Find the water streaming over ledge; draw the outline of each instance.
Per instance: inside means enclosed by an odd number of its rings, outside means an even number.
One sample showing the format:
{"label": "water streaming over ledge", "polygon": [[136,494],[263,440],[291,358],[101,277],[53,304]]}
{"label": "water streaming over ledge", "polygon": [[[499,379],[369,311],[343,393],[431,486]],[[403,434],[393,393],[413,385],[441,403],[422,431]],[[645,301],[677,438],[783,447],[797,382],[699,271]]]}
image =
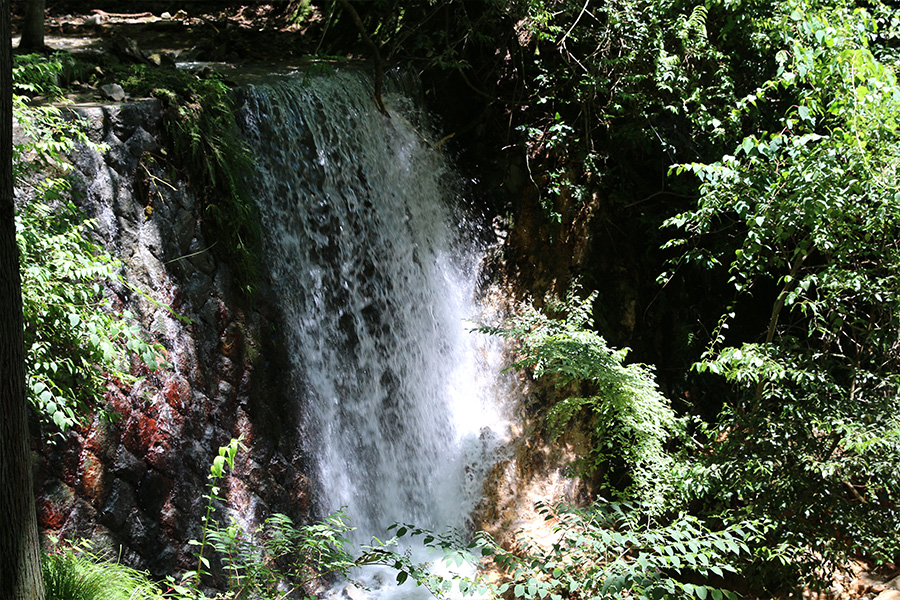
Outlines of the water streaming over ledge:
{"label": "water streaming over ledge", "polygon": [[464,528],[480,497],[484,470],[490,467],[497,441],[506,435],[504,418],[494,399],[493,383],[500,367],[499,354],[484,337],[468,332],[480,312],[475,286],[480,255],[458,201],[458,178],[444,156],[429,143],[428,124],[399,77],[394,77],[384,96],[390,119],[376,111],[366,74],[349,70],[308,79],[300,76],[274,78],[248,87],[242,116],[257,162],[255,189],[266,237],[265,259],[283,308],[296,385],[305,407],[303,437],[315,464],[319,509],[326,513],[343,507],[358,530],[355,543],[365,543],[398,521],[441,531],[448,527]]}

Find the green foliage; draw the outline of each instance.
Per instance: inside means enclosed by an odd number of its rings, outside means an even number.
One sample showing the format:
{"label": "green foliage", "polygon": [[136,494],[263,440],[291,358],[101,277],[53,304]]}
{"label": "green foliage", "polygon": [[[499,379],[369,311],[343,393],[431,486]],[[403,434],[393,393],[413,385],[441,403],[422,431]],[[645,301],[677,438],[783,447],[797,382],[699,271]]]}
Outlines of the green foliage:
{"label": "green foliage", "polygon": [[31,403],[43,420],[54,425],[62,434],[80,421],[84,414],[102,398],[108,377],[131,382],[130,361],[134,355],[153,371],[160,366],[160,345],[146,342],[142,328],[129,312],[113,313],[103,285],[119,281],[118,271],[121,266],[91,242],[86,229],[91,222],[82,220],[71,203],[58,205],[56,210],[37,201],[24,205],[17,216],[17,239],[20,251],[25,322],[27,386]]}
{"label": "green foliage", "polygon": [[207,548],[216,554],[222,562],[227,580],[227,597],[242,598],[283,598],[295,590],[302,590],[303,585],[326,574],[347,575],[351,568],[365,564],[351,555],[345,534],[353,529],[346,523],[346,516],[339,511],[316,523],[297,527],[287,515],[276,513],[267,518],[254,532],[247,532],[233,517],[224,528],[214,516],[216,508],[224,503],[226,499],[221,495],[221,482],[229,470],[233,471],[237,453],[243,446],[239,436],[220,448],[210,468],[206,510],[202,520],[203,533],[201,541],[193,540],[189,543],[196,546],[197,568],[184,574],[180,582],[170,581],[174,592],[181,598],[204,598],[200,586],[203,579],[212,576],[210,558],[204,555]]}
{"label": "green foliage", "polygon": [[495,546],[490,551],[493,560],[510,579],[497,590],[501,595],[512,589],[513,597],[527,600],[544,599],[615,599],[625,597],[649,599],[668,598],[734,600],[739,596],[724,587],[726,573],[736,573],[736,560],[750,552],[746,541],[755,533],[752,523],[714,531],[695,518],[682,514],[666,522],[656,522],[641,505],[596,502],[584,510],[564,505],[552,506],[539,503],[538,510],[552,525],[553,541],[538,542],[521,538],[516,551],[507,551]]}
{"label": "green foliage", "polygon": [[[172,597],[188,600],[206,598],[200,588],[200,578],[210,576],[210,560],[202,555],[207,547],[221,558],[228,584],[222,598],[284,598],[302,592],[306,584],[327,574],[352,579],[355,568],[378,564],[394,570],[398,586],[409,582],[426,588],[436,598],[467,596],[539,599],[614,599],[627,595],[641,598],[736,599],[736,595],[725,586],[725,575],[736,572],[735,562],[750,553],[747,542],[759,532],[751,521],[714,531],[701,521],[683,513],[662,517],[654,505],[597,502],[586,508],[538,504],[538,510],[552,527],[552,539],[539,542],[521,535],[512,550],[502,547],[483,531],[469,537],[453,530],[442,534],[400,523],[389,528],[395,537],[385,542],[376,538],[356,555],[345,536],[351,529],[340,510],[318,523],[297,527],[286,515],[274,514],[250,535],[234,519],[224,528],[212,518],[211,507],[204,518],[204,541],[191,542],[199,547],[197,570],[187,573],[179,584],[170,579]],[[218,483],[234,465],[241,439],[234,439],[220,450],[210,469],[209,507],[223,501]],[[413,558],[412,550],[400,551],[398,540],[413,539],[418,546],[430,551],[433,558],[426,563]],[[491,562],[500,581],[477,570]],[[451,572],[453,568],[468,565],[468,575]]]}
{"label": "green foliage", "polygon": [[89,553],[85,547],[63,547],[57,546],[54,552],[42,555],[42,571],[46,594],[46,600],[162,600],[163,597],[155,583],[146,574],[117,563],[105,561]]}
{"label": "green foliage", "polygon": [[189,543],[197,547],[197,569],[184,574],[179,582],[169,581],[174,594],[181,599],[200,599],[206,597],[200,588],[202,579],[212,577],[210,557],[203,555],[208,547],[221,560],[227,580],[226,598],[282,599],[298,591],[302,593],[306,584],[326,576],[350,578],[354,569],[366,565],[387,565],[405,573],[397,579],[400,583],[411,575],[423,585],[437,585],[436,590],[449,582],[431,573],[427,566],[415,563],[409,556],[395,551],[396,539],[383,542],[376,539],[356,555],[346,536],[352,529],[343,511],[336,511],[319,521],[308,525],[298,526],[286,515],[276,513],[267,518],[261,526],[249,533],[233,518],[223,527],[214,516],[215,508],[225,502],[220,485],[228,470],[233,470],[237,452],[242,448],[241,437],[220,448],[210,468],[206,511],[202,520],[203,534],[201,541],[193,540]]}
{"label": "green foliage", "polygon": [[288,8],[289,14],[288,20],[292,23],[297,24],[305,22],[314,13],[310,0],[295,0],[290,3]]}
{"label": "green foliage", "polygon": [[[625,364],[628,349],[616,350],[610,348],[602,337],[588,328],[595,294],[581,301],[573,287],[564,302],[548,298],[543,312],[528,306],[522,307],[520,315],[512,318],[498,328],[482,327],[481,331],[519,341],[519,357],[511,368],[528,369],[538,378],[550,377],[560,389],[576,385],[588,393],[569,397],[555,404],[549,412],[548,421],[552,435],[559,435],[572,421],[588,412],[593,435],[591,452],[582,465],[588,474],[600,469],[609,472],[610,466],[620,460],[626,461],[630,482],[622,495],[662,502],[668,488],[666,481],[674,460],[664,446],[682,427],[660,391],[648,366],[638,364]],[[614,482],[607,480],[601,486],[606,491],[617,493]]]}
{"label": "green foliage", "polygon": [[750,553],[748,541],[757,535],[758,527],[750,522],[715,530],[696,518],[682,513],[660,520],[655,507],[642,504],[610,503],[600,500],[585,508],[538,503],[537,507],[552,533],[539,540],[520,534],[511,549],[499,546],[489,535],[481,532],[468,540],[453,532],[441,535],[409,525],[394,526],[396,536],[413,538],[440,557],[440,561],[458,566],[464,563],[486,567],[496,573],[489,578],[483,575],[443,577],[391,551],[377,550],[385,555],[381,563],[396,568],[398,584],[409,580],[425,586],[438,598],[454,592],[464,595],[532,600],[643,598],[736,599],[738,595],[726,587],[726,576],[737,572],[736,563]]}
{"label": "green foliage", "polygon": [[192,540],[188,543],[197,547],[196,555],[197,559],[197,566],[195,570],[185,572],[176,590],[183,594],[198,597],[202,596],[199,587],[204,577],[211,575],[209,558],[204,555],[211,533],[218,532],[217,522],[212,518],[217,504],[224,502],[225,498],[220,495],[221,489],[220,481],[226,476],[226,469],[233,470],[237,452],[242,446],[242,437],[230,439],[228,444],[219,448],[218,453],[210,467],[209,482],[207,486],[209,492],[202,497],[207,501],[206,509],[202,517],[202,537],[200,541]]}
{"label": "green foliage", "polygon": [[61,96],[61,90],[58,85],[58,77],[63,67],[63,61],[66,55],[58,54],[54,55],[50,58],[38,54],[16,55],[13,71],[13,76],[17,92],[39,95]]}
{"label": "green foliage", "polygon": [[[825,576],[832,567],[858,551],[888,561],[900,551],[896,535],[900,479],[892,467],[900,458],[898,328],[900,251],[894,233],[900,229],[900,90],[894,70],[876,60],[869,47],[872,17],[851,3],[823,4],[799,0],[787,3],[770,25],[781,37],[777,74],[737,105],[739,115],[765,111],[776,116],[776,127],[751,132],[731,154],[714,163],[680,165],[675,171],[694,173],[701,181],[701,195],[696,208],[667,221],[685,234],[670,243],[683,260],[711,267],[726,266],[737,300],[725,310],[709,349],[695,368],[725,377],[735,387],[716,426],[707,435],[714,456],[701,469],[699,496],[723,506],[741,505],[745,511],[769,516],[777,525],[766,545],[760,548],[761,569],[772,569],[773,579],[785,577],[778,564],[788,565],[793,577]],[[733,324],[752,332],[750,339],[729,333]],[[746,307],[766,305],[765,315],[755,315]]]}
{"label": "green foliage", "polygon": [[[605,2],[581,2],[566,0],[521,0],[462,3],[451,0],[379,0],[355,4],[365,27],[386,58],[414,62],[444,83],[453,98],[463,86],[503,111],[504,135],[516,130],[520,135],[513,139],[533,185],[541,192],[538,199],[546,219],[568,227],[586,203],[611,196],[627,205],[665,190],[664,169],[679,155],[708,157],[742,126],[731,109],[737,98],[774,72],[770,34],[763,21],[774,3],[733,1],[704,3],[681,0],[613,0]],[[338,10],[332,36],[352,29],[348,18]]]}
{"label": "green foliage", "polygon": [[532,157],[532,178],[541,190],[546,213],[560,215],[549,208],[563,199],[577,206],[598,192],[632,203],[636,187],[625,185],[631,173],[648,155],[672,157],[678,152],[707,154],[740,126],[730,109],[742,82],[736,81],[734,65],[739,61],[742,72],[758,70],[760,40],[749,43],[740,56],[727,53],[734,41],[723,34],[744,18],[748,8],[740,3],[718,3],[713,6],[677,1],[614,1],[597,4],[556,0],[525,0],[509,4],[511,16],[532,36],[529,44],[521,49],[528,79],[524,84],[529,108],[519,129],[525,133],[526,150]]}
{"label": "green foliage", "polygon": [[65,88],[74,80],[78,79],[84,82],[91,80],[96,80],[98,74],[94,64],[83,59],[78,55],[65,52],[58,52],[50,55],[36,54],[19,54],[15,55],[13,76],[17,93],[32,96],[38,96],[51,99],[63,97]]}
{"label": "green foliage", "polygon": [[[24,141],[13,146],[13,175],[17,186],[32,185],[37,196],[47,196],[47,201],[54,201],[67,191],[67,182],[62,178],[71,168],[64,156],[73,150],[76,144],[91,144],[76,120],[67,117],[59,107],[51,104],[32,101],[32,97],[60,98],[62,91],[58,84],[59,76],[69,60],[63,55],[44,56],[38,55],[16,55],[13,70],[13,104],[14,116],[24,135]],[[39,173],[42,177],[26,178]]]}
{"label": "green foliage", "polygon": [[204,201],[207,235],[221,243],[217,248],[231,264],[240,288],[249,295],[256,279],[261,249],[261,234],[257,213],[244,180],[253,167],[253,159],[238,130],[229,87],[218,73],[204,73],[202,77],[188,71],[155,68],[136,64],[127,78],[122,81],[123,87],[135,96],[153,95],[161,101],[165,109],[163,122],[171,149],[188,174],[190,184]]}
{"label": "green foliage", "polygon": [[[234,108],[229,87],[218,73],[203,72],[201,76],[191,71],[154,67],[147,65],[133,65],[125,69],[118,65],[105,65],[106,69],[120,74],[122,87],[133,97],[158,97],[165,109],[163,123],[170,147],[179,167],[185,169],[192,187],[204,202],[206,212],[204,221],[209,237],[221,242],[215,246],[231,264],[240,288],[249,295],[257,276],[261,237],[257,215],[244,180],[252,168],[253,161],[236,125]],[[40,55],[23,55],[16,58],[15,74],[17,90],[30,96],[58,97],[62,95],[62,84],[77,77],[91,78],[90,66],[69,54],[59,53],[48,57]],[[29,107],[43,116],[40,135],[31,137],[53,153],[64,154],[70,149],[70,143],[64,140],[76,130],[68,126],[69,120],[59,119],[59,110],[49,106]],[[48,137],[51,128],[47,119],[52,117],[64,125],[55,137]],[[299,2],[298,11],[309,10],[308,3]],[[47,148],[52,140],[59,147]],[[87,141],[83,136],[75,139],[80,143]]]}
{"label": "green foliage", "polygon": [[267,518],[262,525],[248,533],[234,518],[225,528],[213,523],[207,533],[210,548],[221,558],[227,579],[227,588],[233,597],[267,598],[282,598],[287,585],[291,590],[301,590],[304,584],[327,575],[338,575],[347,577],[352,569],[366,563],[351,554],[349,541],[343,536],[353,529],[346,522],[346,516],[338,510],[320,521],[304,526],[297,526],[285,515],[277,513]]}
{"label": "green foliage", "polygon": [[[62,433],[78,423],[83,415],[102,397],[108,377],[130,381],[131,359],[136,358],[152,370],[160,366],[162,347],[149,341],[131,313],[113,311],[113,300],[104,286],[122,282],[118,272],[122,267],[90,239],[90,221],[86,221],[72,203],[68,175],[71,167],[64,157],[77,143],[90,144],[75,119],[65,118],[60,108],[48,105],[32,106],[22,94],[13,95],[14,114],[26,137],[26,141],[13,147],[13,168],[17,188],[29,192],[33,199],[18,203],[16,218],[16,236],[20,254],[25,328],[27,387],[30,401],[43,422]],[[17,92],[50,93],[54,91],[53,75],[59,71],[61,63],[53,58],[42,61],[32,56],[19,58],[15,71]]]}

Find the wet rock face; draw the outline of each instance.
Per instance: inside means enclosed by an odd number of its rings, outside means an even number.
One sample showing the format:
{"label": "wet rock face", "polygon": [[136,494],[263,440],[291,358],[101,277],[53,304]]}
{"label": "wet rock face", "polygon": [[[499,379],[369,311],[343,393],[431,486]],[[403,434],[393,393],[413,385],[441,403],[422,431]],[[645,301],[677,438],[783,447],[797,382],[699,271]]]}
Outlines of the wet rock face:
{"label": "wet rock face", "polygon": [[131,310],[164,348],[169,366],[152,373],[135,363],[132,374],[144,377],[134,384],[111,380],[104,401],[119,417],[111,421],[95,416],[61,443],[52,444],[43,438],[35,438],[36,483],[40,523],[45,532],[68,538],[90,538],[129,564],[161,576],[193,568],[190,539],[199,538],[209,466],[221,445],[242,434],[247,450],[239,453],[235,471],[221,489],[242,522],[257,523],[273,512],[284,512],[300,523],[308,512],[309,492],[294,414],[298,415],[286,376],[284,349],[280,346],[276,311],[265,302],[264,282],[252,305],[234,295],[229,268],[209,250],[215,240],[204,239],[200,226],[201,206],[162,152],[158,139],[161,108],[153,101],[117,105],[82,107],[76,110],[87,120],[91,138],[109,147],[103,152],[81,147],[72,158],[76,171],[75,195],[88,217],[95,219],[99,240],[124,263],[122,284],[107,292],[114,304]]}

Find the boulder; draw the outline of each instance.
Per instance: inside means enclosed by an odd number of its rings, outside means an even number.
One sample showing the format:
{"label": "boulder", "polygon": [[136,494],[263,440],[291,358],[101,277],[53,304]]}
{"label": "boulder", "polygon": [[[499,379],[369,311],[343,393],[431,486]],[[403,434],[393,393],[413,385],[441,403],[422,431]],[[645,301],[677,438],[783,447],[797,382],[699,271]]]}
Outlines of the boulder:
{"label": "boulder", "polygon": [[875,600],[900,600],[900,576],[898,576],[884,584],[884,590],[879,593],[875,598]]}
{"label": "boulder", "polygon": [[125,91],[119,84],[111,83],[100,86],[100,89],[103,93],[105,97],[114,101],[119,102],[123,101],[126,97]]}

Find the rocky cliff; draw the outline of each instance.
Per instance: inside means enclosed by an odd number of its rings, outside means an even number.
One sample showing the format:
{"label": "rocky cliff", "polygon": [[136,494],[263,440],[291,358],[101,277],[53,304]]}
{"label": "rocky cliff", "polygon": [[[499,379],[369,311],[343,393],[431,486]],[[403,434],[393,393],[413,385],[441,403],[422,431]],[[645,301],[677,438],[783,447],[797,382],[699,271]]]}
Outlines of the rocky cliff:
{"label": "rocky cliff", "polygon": [[70,538],[87,538],[119,555],[126,563],[163,575],[195,567],[188,540],[199,537],[209,466],[219,446],[242,434],[247,450],[239,453],[237,467],[223,488],[231,514],[248,527],[274,511],[283,512],[302,522],[309,508],[309,486],[292,416],[298,414],[290,393],[275,311],[265,300],[264,288],[251,299],[236,296],[229,268],[214,252],[215,240],[206,238],[201,227],[203,209],[158,141],[161,108],[155,101],[78,107],[73,110],[88,122],[92,141],[107,144],[104,152],[82,147],[70,158],[75,166],[74,193],[87,216],[95,220],[97,237],[123,264],[121,285],[108,291],[114,302],[131,310],[164,348],[170,366],[152,373],[133,368],[137,383],[110,381],[104,401],[122,418],[109,421],[96,417],[55,445],[35,431],[36,483],[40,523],[45,532]]}

